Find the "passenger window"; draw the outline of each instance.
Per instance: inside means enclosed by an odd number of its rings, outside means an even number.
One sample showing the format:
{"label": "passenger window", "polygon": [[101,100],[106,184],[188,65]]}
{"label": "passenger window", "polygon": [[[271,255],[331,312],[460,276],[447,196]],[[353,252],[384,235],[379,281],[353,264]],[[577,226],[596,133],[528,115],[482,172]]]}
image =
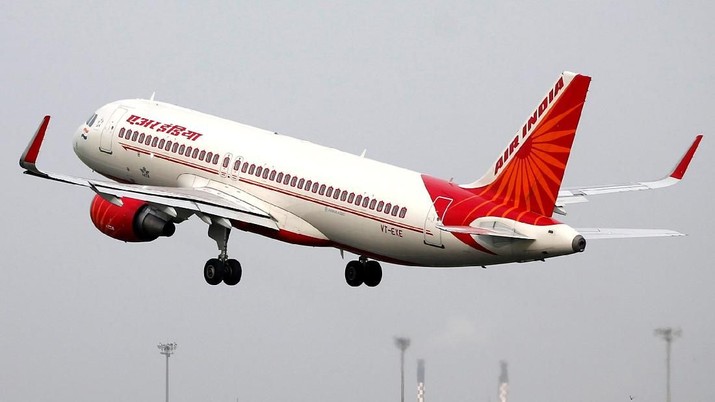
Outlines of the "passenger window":
{"label": "passenger window", "polygon": [[225,157],[222,164],[223,168],[228,168],[229,162],[230,164],[230,159],[229,157]]}
{"label": "passenger window", "polygon": [[362,195],[357,195],[356,199],[355,200],[355,205],[360,206],[362,199]]}
{"label": "passenger window", "polygon": [[172,147],[172,152],[175,153],[176,153],[179,146],[179,144],[178,143],[174,143]]}
{"label": "passenger window", "polygon": [[199,152],[199,149],[198,148],[194,148],[193,152],[191,157],[194,159],[196,159]]}
{"label": "passenger window", "polygon": [[363,199],[362,206],[366,208],[367,206],[368,208],[368,202],[369,204],[370,198],[368,197],[366,197]]}
{"label": "passenger window", "polygon": [[398,210],[399,209],[398,205],[394,205],[392,208],[391,215],[393,216],[397,216]]}
{"label": "passenger window", "polygon": [[159,141],[158,137],[154,137],[152,141],[151,147],[152,146],[153,147],[157,147],[158,139]]}
{"label": "passenger window", "polygon": [[372,199],[370,202],[369,208],[370,210],[374,210],[377,202],[376,199]]}
{"label": "passenger window", "polygon": [[252,175],[254,173],[255,169],[255,164],[251,164],[250,166],[249,173],[250,174]]}
{"label": "passenger window", "polygon": [[314,193],[316,193],[319,187],[319,183],[317,182],[315,182],[312,187],[312,190],[310,190]]}
{"label": "passenger window", "polygon": [[319,191],[318,190],[319,195],[324,195],[326,187],[324,184],[320,186]]}
{"label": "passenger window", "polygon": [[283,184],[288,185],[291,179],[291,175],[287,174],[286,174],[283,181]]}
{"label": "passenger window", "polygon": [[303,178],[298,179],[297,188],[302,189],[303,187],[303,185],[305,181]]}
{"label": "passenger window", "polygon": [[218,163],[219,156],[218,154],[214,154],[212,162],[212,164],[217,165]]}
{"label": "passenger window", "polygon": [[340,200],[342,201],[346,201],[347,195],[348,194],[346,190],[343,190],[341,193],[341,195]]}
{"label": "passenger window", "polygon": [[341,191],[339,188],[336,188],[334,193],[333,196],[334,199],[337,200],[339,199]]}
{"label": "passenger window", "polygon": [[283,175],[284,176],[282,172],[279,172],[275,178],[275,181],[278,183],[282,183],[283,179]]}
{"label": "passenger window", "polygon": [[213,156],[213,153],[212,152],[208,152],[206,155],[205,160],[206,162],[210,163]]}
{"label": "passenger window", "polygon": [[384,204],[384,202],[383,201],[379,201],[378,205],[377,206],[377,212],[381,212],[383,208]]}
{"label": "passenger window", "polygon": [[255,174],[258,177],[260,177],[262,173],[263,169],[263,167],[259,167],[261,166],[257,167]]}
{"label": "passenger window", "polygon": [[269,175],[270,171],[270,169],[266,168],[265,170],[264,168],[263,176],[262,174],[263,179],[267,179]]}
{"label": "passenger window", "polygon": [[355,194],[354,193],[350,193],[347,200],[348,203],[353,203],[355,196]]}
{"label": "passenger window", "polygon": [[144,132],[143,134],[142,132],[139,136],[138,141],[140,144],[143,143],[145,136]]}
{"label": "passenger window", "polygon": [[391,203],[387,203],[384,208],[385,215],[386,214],[390,214],[391,208],[392,207]]}
{"label": "passenger window", "polygon": [[233,169],[234,171],[238,171],[240,167],[241,163],[240,159],[238,160],[236,160],[234,164]]}
{"label": "passenger window", "polygon": [[306,191],[310,191],[310,189],[312,185],[312,181],[310,180],[308,180],[305,184],[304,188]]}
{"label": "passenger window", "polygon": [[193,149],[190,145],[189,147],[187,147],[185,154],[188,157],[190,157],[191,154]]}
{"label": "passenger window", "polygon": [[326,197],[330,198],[332,196],[333,188],[332,186],[331,186],[327,188],[326,193],[325,192]]}
{"label": "passenger window", "polygon": [[166,144],[165,150],[168,151],[170,151],[172,147],[173,142],[172,141],[168,141]]}
{"label": "passenger window", "polygon": [[145,144],[148,145],[150,145],[152,140],[152,136],[150,135],[149,134],[146,138]]}
{"label": "passenger window", "polygon": [[123,138],[125,131],[125,129],[123,128],[121,128],[118,135],[119,138]]}
{"label": "passenger window", "polygon": [[132,141],[137,141],[138,135],[139,135],[138,131],[134,131],[132,137]]}
{"label": "passenger window", "polygon": [[165,143],[165,139],[162,139],[159,141],[158,148],[162,149],[164,147]]}
{"label": "passenger window", "polygon": [[294,176],[291,180],[290,184],[292,188],[296,186],[297,177]]}
{"label": "passenger window", "polygon": [[183,143],[179,148],[178,154],[183,155],[184,154],[185,146]]}
{"label": "passenger window", "polygon": [[405,208],[407,207],[403,207],[400,209],[399,216],[401,218],[405,218],[407,209]]}
{"label": "passenger window", "polygon": [[243,172],[241,173],[246,173],[249,165],[248,162],[244,162],[241,170]]}

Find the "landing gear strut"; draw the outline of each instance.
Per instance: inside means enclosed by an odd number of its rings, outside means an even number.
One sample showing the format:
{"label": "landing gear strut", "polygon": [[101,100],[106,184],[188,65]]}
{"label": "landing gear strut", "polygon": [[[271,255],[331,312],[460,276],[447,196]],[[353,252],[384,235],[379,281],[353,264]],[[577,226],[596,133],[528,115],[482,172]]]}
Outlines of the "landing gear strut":
{"label": "landing gear strut", "polygon": [[357,260],[350,261],[345,268],[345,277],[347,284],[353,287],[357,287],[364,284],[369,287],[375,287],[381,282],[382,274],[381,266],[377,261],[369,260],[364,256],[362,256]]}
{"label": "landing gear strut", "polygon": [[227,249],[228,240],[230,233],[230,229],[223,225],[216,223],[211,223],[208,232],[209,237],[216,241],[218,247],[220,252],[218,258],[209,259],[204,266],[204,277],[207,283],[211,285],[218,285],[223,281],[226,285],[233,286],[237,284],[241,279],[242,271],[241,265],[237,260],[228,258]]}

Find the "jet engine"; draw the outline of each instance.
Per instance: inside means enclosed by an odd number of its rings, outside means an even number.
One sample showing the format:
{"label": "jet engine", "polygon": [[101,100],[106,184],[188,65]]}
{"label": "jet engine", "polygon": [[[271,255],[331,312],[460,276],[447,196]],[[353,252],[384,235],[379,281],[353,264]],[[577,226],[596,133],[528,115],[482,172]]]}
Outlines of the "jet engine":
{"label": "jet engine", "polygon": [[115,205],[96,194],[90,206],[90,217],[96,228],[110,237],[127,242],[145,242],[154,240],[160,236],[171,237],[175,231],[175,225],[166,215],[150,206],[147,202],[126,197],[122,198],[122,206]]}

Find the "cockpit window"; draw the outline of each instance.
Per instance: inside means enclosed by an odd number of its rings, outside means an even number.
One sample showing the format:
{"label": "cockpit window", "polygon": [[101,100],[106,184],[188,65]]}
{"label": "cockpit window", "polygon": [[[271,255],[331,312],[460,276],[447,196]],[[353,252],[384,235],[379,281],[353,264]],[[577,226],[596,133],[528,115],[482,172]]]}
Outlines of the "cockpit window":
{"label": "cockpit window", "polygon": [[97,117],[97,114],[93,114],[87,121],[86,123],[90,128],[93,125]]}

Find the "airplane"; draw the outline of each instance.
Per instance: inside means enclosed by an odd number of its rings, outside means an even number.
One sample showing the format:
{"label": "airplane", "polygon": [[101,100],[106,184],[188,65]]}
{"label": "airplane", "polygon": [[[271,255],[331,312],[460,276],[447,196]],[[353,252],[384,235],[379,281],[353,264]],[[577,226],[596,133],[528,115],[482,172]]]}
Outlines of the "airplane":
{"label": "airplane", "polygon": [[662,179],[628,184],[560,189],[591,78],[566,71],[557,78],[481,179],[463,185],[355,155],[195,111],[152,99],[121,100],[104,105],[80,125],[73,137],[73,151],[84,164],[109,180],[88,179],[46,172],[37,168],[37,159],[51,117],[46,115],[19,160],[25,174],[88,188],[94,192],[89,215],[96,228],[107,236],[126,242],[146,242],[175,233],[175,226],[194,215],[208,225],[208,236],[216,242],[220,255],[205,262],[203,273],[206,283],[236,285],[243,276],[240,262],[228,257],[227,246],[232,228],[299,245],[336,248],[359,256],[345,266],[345,280],[349,286],[377,286],[383,277],[380,261],[407,266],[442,267],[480,266],[535,261],[585,251],[586,239],[669,236],[683,235],[677,231],[657,229],[575,229],[555,219],[554,214],[565,215],[566,204],[583,202],[593,195],[663,188],[678,183],[683,177],[703,136],[698,135],[673,169]]}

